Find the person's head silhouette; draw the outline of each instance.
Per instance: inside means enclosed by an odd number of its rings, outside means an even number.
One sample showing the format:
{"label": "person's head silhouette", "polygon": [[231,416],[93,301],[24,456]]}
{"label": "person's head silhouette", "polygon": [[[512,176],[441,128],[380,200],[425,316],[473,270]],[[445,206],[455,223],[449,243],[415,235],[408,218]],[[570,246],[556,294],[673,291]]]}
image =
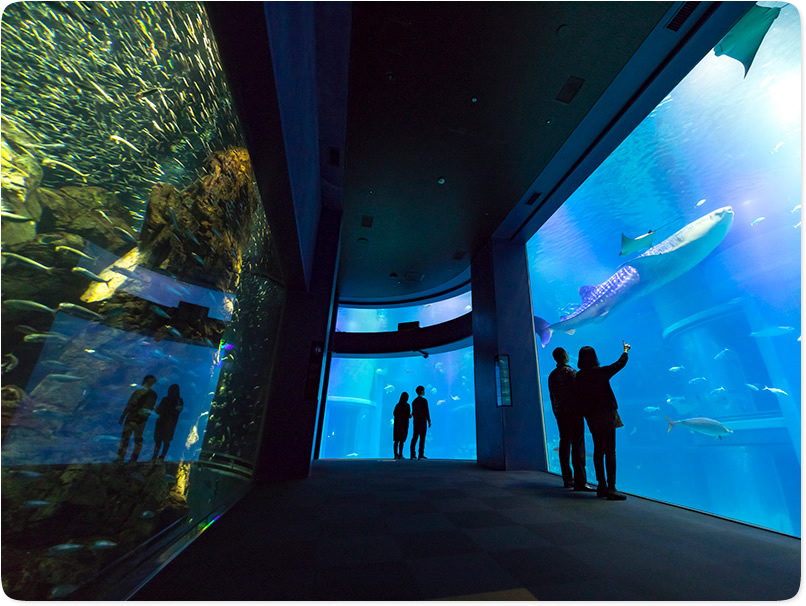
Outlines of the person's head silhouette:
{"label": "person's head silhouette", "polygon": [[580,349],[578,359],[578,366],[580,370],[597,367],[600,365],[594,348],[590,346],[585,346]]}
{"label": "person's head silhouette", "polygon": [[558,347],[553,350],[552,354],[555,361],[560,365],[565,364],[569,361],[569,356],[567,352],[562,347]]}
{"label": "person's head silhouette", "polygon": [[145,376],[142,382],[142,385],[147,388],[149,388],[153,386],[157,381],[155,376],[150,374]]}
{"label": "person's head silhouette", "polygon": [[416,389],[416,394],[417,392],[418,396],[423,396],[424,394],[425,388],[422,386],[418,386]]}

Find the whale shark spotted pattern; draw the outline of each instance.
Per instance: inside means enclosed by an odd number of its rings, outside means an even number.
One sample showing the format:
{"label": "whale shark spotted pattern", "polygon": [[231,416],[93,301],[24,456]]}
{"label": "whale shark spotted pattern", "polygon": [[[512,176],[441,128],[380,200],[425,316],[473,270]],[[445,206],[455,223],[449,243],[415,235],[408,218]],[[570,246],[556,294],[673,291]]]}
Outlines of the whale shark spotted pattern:
{"label": "whale shark spotted pattern", "polygon": [[598,285],[581,287],[578,291],[583,302],[572,314],[561,317],[559,322],[552,324],[534,315],[535,329],[544,348],[548,343],[552,332],[559,330],[572,335],[579,326],[595,321],[601,321],[618,305],[649,293],[689,271],[709,255],[724,238],[733,223],[733,209],[728,206],[714,211],[688,224],[671,236],[634,259],[625,263],[606,281]]}

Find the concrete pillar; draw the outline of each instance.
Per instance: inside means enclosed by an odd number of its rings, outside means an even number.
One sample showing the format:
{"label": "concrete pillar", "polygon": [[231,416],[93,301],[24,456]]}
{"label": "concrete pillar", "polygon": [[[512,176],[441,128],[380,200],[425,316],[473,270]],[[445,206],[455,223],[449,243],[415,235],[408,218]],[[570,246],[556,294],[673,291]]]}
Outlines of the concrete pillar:
{"label": "concrete pillar", "polygon": [[[475,374],[477,444],[477,460],[482,466],[504,470],[548,470],[537,355],[525,244],[493,238],[473,260],[471,267]],[[512,407],[497,407],[495,372],[495,357],[498,353],[509,356]]]}
{"label": "concrete pillar", "polygon": [[322,208],[317,234],[311,277],[310,288],[289,288],[280,329],[255,476],[256,483],[263,483],[277,480],[304,479],[309,475],[319,410],[323,400],[323,377],[331,323],[336,322],[333,315],[336,279],[340,246],[340,237],[342,214],[340,210]]}

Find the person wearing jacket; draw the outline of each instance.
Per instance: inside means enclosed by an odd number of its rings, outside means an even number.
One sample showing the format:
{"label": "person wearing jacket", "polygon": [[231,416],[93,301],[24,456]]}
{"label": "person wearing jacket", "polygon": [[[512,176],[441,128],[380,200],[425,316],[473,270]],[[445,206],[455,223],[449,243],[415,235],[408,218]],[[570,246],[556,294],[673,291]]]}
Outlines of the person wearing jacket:
{"label": "person wearing jacket", "polygon": [[611,378],[625,366],[628,360],[630,345],[623,342],[623,353],[616,362],[607,366],[600,366],[595,350],[589,346],[582,347],[579,352],[578,363],[579,370],[576,375],[576,386],[586,419],[593,438],[594,446],[593,456],[597,479],[597,497],[612,500],[625,500],[626,496],[616,490],[616,431],[618,415],[616,399],[609,382]]}
{"label": "person wearing jacket", "polygon": [[[557,347],[552,354],[557,365],[547,378],[552,409],[558,425],[560,439],[559,446],[559,457],[564,486],[575,490],[593,492],[593,488],[587,484],[585,464],[584,421],[581,405],[577,393],[575,376],[576,372],[569,364],[569,354],[562,348]],[[571,466],[573,462],[573,473]]]}

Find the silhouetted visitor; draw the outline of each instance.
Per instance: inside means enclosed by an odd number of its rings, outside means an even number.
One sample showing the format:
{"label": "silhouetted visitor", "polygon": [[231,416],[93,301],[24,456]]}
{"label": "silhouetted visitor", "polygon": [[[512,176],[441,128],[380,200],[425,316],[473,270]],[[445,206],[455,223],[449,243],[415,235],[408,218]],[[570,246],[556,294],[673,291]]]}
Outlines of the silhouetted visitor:
{"label": "silhouetted visitor", "polygon": [[394,421],[393,434],[395,459],[403,459],[403,447],[408,434],[409,420],[411,417],[411,412],[407,392],[402,392],[399,401],[394,409]]}
{"label": "silhouetted visitor", "polygon": [[422,385],[416,388],[417,397],[412,402],[413,434],[410,446],[410,458],[415,460],[415,446],[419,437],[419,459],[428,459],[424,455],[425,440],[427,428],[431,426],[431,422],[427,400],[423,396],[425,389]]}
{"label": "silhouetted visitor", "polygon": [[592,347],[586,346],[580,349],[578,361],[579,370],[576,375],[576,383],[579,397],[583,405],[584,414],[594,441],[594,463],[598,484],[596,496],[610,500],[623,500],[627,497],[616,490],[616,428],[623,425],[617,411],[618,406],[609,380],[627,364],[630,345],[623,342],[623,353],[615,363],[601,368],[595,351]]}
{"label": "silhouetted visitor", "polygon": [[175,431],[179,415],[183,408],[183,401],[180,395],[180,387],[176,384],[172,384],[168,389],[167,396],[162,399],[156,410],[158,417],[155,425],[154,434],[154,439],[155,443],[152,460],[156,459],[162,443],[163,449],[162,454],[158,456],[160,460],[164,460],[168,450]]}
{"label": "silhouetted visitor", "polygon": [[137,461],[143,442],[143,432],[147,421],[153,409],[157,399],[157,393],[151,388],[156,382],[156,378],[152,375],[148,375],[143,378],[142,387],[133,392],[119,420],[123,425],[122,436],[116,461],[123,461],[127,450],[130,436],[134,432],[134,448],[130,462]]}
{"label": "silhouetted visitor", "polygon": [[[568,364],[569,356],[563,348],[557,347],[553,352],[553,357],[557,364],[556,368],[549,374],[548,385],[552,409],[558,425],[560,438],[559,447],[559,457],[564,486],[579,491],[593,492],[594,487],[587,485],[585,463],[584,422],[582,407],[578,397],[575,382],[576,371]],[[570,465],[573,461],[573,473]]]}

